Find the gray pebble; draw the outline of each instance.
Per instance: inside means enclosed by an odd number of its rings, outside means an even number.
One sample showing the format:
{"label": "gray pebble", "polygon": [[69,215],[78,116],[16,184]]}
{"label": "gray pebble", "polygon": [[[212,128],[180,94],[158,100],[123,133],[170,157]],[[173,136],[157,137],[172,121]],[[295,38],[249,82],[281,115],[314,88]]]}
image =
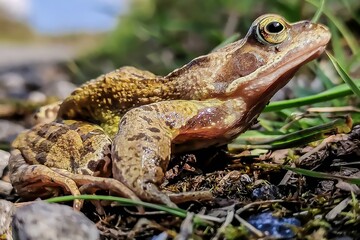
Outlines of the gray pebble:
{"label": "gray pebble", "polygon": [[13,187],[11,183],[6,181],[0,180],[0,197],[3,196],[10,196],[13,189]]}
{"label": "gray pebble", "polygon": [[12,216],[15,210],[14,204],[8,201],[0,199],[0,235],[5,234],[7,235],[7,239],[10,239],[9,236],[10,235],[9,228],[11,222]]}
{"label": "gray pebble", "polygon": [[0,151],[0,197],[5,196],[9,196],[11,193],[13,189],[13,187],[9,181],[8,171],[5,171],[5,170],[8,165],[10,154],[11,153],[1,150]]}
{"label": "gray pebble", "polygon": [[3,172],[4,170],[8,165],[10,154],[9,152],[5,151],[0,149],[0,180],[3,175]]}
{"label": "gray pebble", "polygon": [[0,75],[0,88],[4,89],[6,92],[7,97],[23,97],[26,93],[25,79],[19,74],[14,72],[9,72],[4,74]]}
{"label": "gray pebble", "polygon": [[25,130],[25,128],[24,127],[20,125],[7,120],[1,120],[0,118],[0,141],[11,143],[19,133]]}
{"label": "gray pebble", "polygon": [[28,100],[32,102],[36,102],[38,103],[45,102],[47,98],[47,96],[43,93],[39,91],[34,91],[30,92],[28,96]]}
{"label": "gray pebble", "polygon": [[75,90],[76,86],[76,85],[64,79],[59,79],[58,81],[54,81],[48,84],[43,90],[46,95],[51,96],[55,96],[59,98],[60,99],[64,99],[68,96]]}
{"label": "gray pebble", "polygon": [[96,240],[100,238],[99,232],[94,223],[89,220],[83,213],[75,211],[70,207],[68,206],[57,204],[52,204],[40,201],[17,209],[12,221],[13,237],[14,239],[23,240],[33,240],[37,239],[48,240],[52,239],[60,240],[64,239],[80,240],[85,239],[92,240]]}

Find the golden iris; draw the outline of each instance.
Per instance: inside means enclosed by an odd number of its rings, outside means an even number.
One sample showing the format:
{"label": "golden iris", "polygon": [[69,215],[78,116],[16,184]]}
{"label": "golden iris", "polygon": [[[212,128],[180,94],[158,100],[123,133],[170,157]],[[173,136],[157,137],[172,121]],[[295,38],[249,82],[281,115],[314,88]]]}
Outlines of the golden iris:
{"label": "golden iris", "polygon": [[259,22],[257,29],[257,34],[259,39],[264,43],[273,44],[277,44],[281,43],[286,39],[288,35],[286,22],[281,18],[274,16],[267,16]]}

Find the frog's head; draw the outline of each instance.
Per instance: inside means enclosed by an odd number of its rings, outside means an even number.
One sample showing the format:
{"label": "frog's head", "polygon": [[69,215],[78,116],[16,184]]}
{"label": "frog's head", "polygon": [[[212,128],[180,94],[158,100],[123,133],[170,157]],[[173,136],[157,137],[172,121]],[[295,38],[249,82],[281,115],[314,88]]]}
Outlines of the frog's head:
{"label": "frog's head", "polygon": [[290,80],[293,75],[301,66],[322,54],[331,36],[329,31],[325,26],[307,21],[303,21],[290,24],[285,19],[280,16],[272,14],[268,14],[260,17],[254,21],[245,38],[231,45],[219,50],[226,52],[227,60],[224,65],[220,68],[213,84],[214,89],[221,92],[226,98],[239,97],[243,98],[246,103],[251,106],[253,102],[267,101],[281,88]]}

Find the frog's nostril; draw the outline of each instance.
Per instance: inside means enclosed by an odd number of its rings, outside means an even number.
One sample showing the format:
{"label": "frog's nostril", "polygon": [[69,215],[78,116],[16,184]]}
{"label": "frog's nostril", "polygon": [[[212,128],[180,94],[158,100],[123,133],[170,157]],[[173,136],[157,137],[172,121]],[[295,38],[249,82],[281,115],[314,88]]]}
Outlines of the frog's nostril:
{"label": "frog's nostril", "polygon": [[314,23],[311,23],[313,22],[306,20],[308,21],[303,22],[306,24],[304,24],[304,28],[309,29],[313,28],[314,27]]}

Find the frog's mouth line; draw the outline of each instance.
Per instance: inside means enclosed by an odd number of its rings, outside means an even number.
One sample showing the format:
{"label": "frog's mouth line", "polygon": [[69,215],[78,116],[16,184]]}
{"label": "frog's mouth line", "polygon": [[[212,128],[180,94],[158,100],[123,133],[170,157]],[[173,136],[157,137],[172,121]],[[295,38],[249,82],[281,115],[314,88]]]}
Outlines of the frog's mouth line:
{"label": "frog's mouth line", "polygon": [[[250,123],[254,121],[262,111],[262,110],[276,92],[290,81],[292,77],[297,71],[298,69],[306,63],[316,58],[322,54],[325,50],[327,44],[325,44],[315,49],[310,51],[305,54],[295,57],[291,60],[289,60],[290,64],[284,64],[270,73],[270,77],[273,80],[271,84],[267,83],[268,87],[261,93],[255,95],[260,97],[260,99],[252,99],[252,104],[248,104],[248,106],[251,106],[244,117],[238,124],[240,125],[245,122],[246,123]],[[263,79],[262,81],[266,82],[266,78],[269,78],[269,73],[265,76],[261,77]]]}
{"label": "frog's mouth line", "polygon": [[[273,83],[269,84],[268,88],[272,87],[275,84],[279,85],[277,89],[276,87],[276,91],[281,88],[290,80],[291,80],[292,75],[294,75],[300,67],[313,60],[320,56],[325,50],[326,46],[326,44],[325,44],[313,50],[307,51],[303,54],[296,56],[293,58],[288,60],[285,64],[281,65],[277,68],[271,73],[264,77],[267,78],[274,79]],[[284,81],[284,83],[282,84],[278,84],[282,81]]]}

